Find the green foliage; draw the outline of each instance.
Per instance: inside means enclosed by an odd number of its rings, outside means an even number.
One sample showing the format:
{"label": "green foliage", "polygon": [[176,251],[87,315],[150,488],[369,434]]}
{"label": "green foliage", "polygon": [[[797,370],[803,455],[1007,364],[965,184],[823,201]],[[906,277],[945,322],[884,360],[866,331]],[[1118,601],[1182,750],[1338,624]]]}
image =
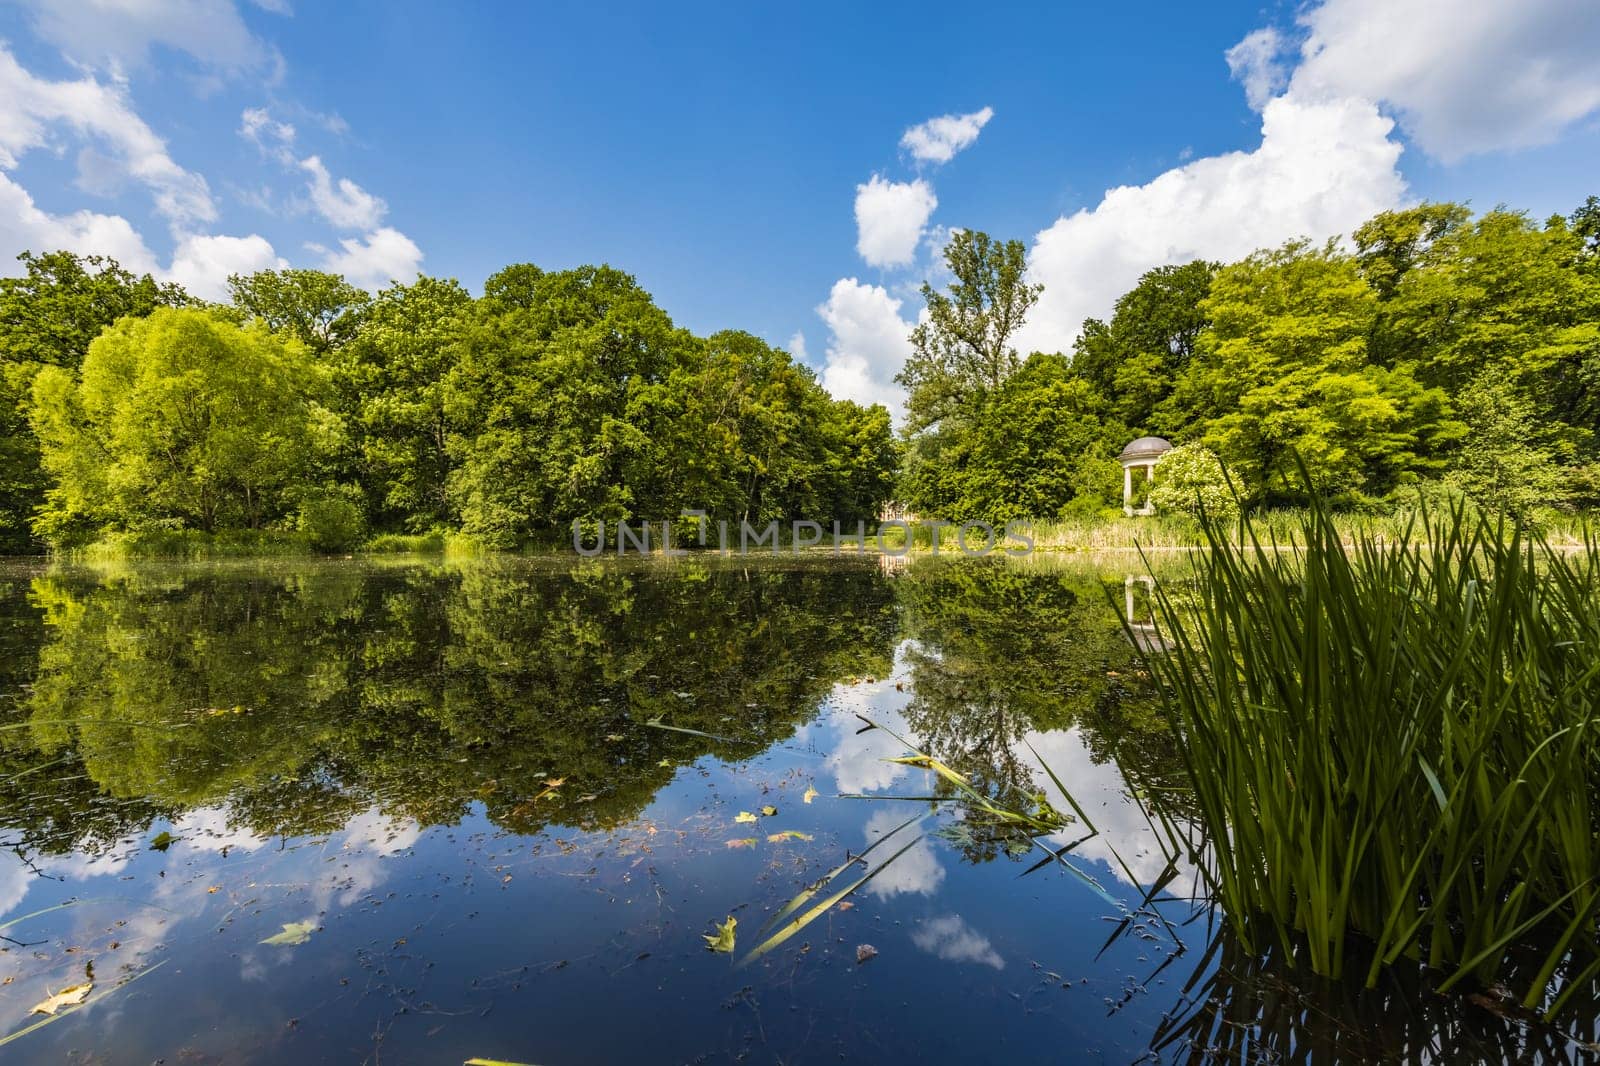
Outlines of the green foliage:
{"label": "green foliage", "polygon": [[324,491],[315,491],[303,496],[295,522],[296,531],[306,537],[313,548],[323,552],[346,551],[354,548],[362,541],[366,530],[364,516],[358,500],[350,498],[353,494]]}
{"label": "green foliage", "polygon": [[120,530],[261,528],[286,514],[305,485],[306,469],[319,443],[315,410],[324,377],[297,342],[280,340],[259,327],[242,328],[202,310],[161,309],[144,319],[125,318],[93,342],[79,374],[54,366],[41,370],[34,382],[33,424],[42,444],[43,467],[55,480],[35,525],[46,536],[68,541],[81,533]]}
{"label": "green foliage", "polygon": [[1113,459],[1127,432],[1118,425],[1101,421],[1099,399],[1088,384],[1074,377],[1064,356],[1036,354],[997,388],[973,400],[959,420],[952,419],[918,438],[907,462],[900,493],[918,513],[956,521],[981,520],[996,523],[1027,517],[1051,518],[1062,515],[1074,500],[1084,499],[1100,505],[1120,475]]}
{"label": "green foliage", "polygon": [[23,276],[0,278],[0,552],[30,551],[38,546],[30,524],[48,486],[48,478],[40,464],[39,445],[29,421],[33,378],[43,366],[77,369],[96,335],[125,315],[145,315],[162,306],[183,306],[189,300],[177,285],[156,283],[149,275],[135,276],[110,258],[61,251],[42,255],[22,252]]}
{"label": "green foliage", "polygon": [[1339,977],[1357,936],[1372,943],[1362,955],[1370,985],[1384,967],[1407,958],[1448,974],[1441,988],[1515,978],[1525,1006],[1544,1005],[1593,978],[1600,945],[1600,854],[1595,851],[1600,740],[1593,649],[1600,645],[1600,544],[1571,556],[1464,511],[1429,515],[1397,539],[1364,538],[1348,548],[1324,509],[1314,506],[1299,531],[1297,551],[1234,543],[1233,529],[1209,523],[1193,586],[1160,586],[1157,611],[1170,651],[1150,660],[1165,688],[1197,809],[1175,814],[1153,793],[1153,816],[1199,867],[1243,944],[1258,949],[1263,931],[1285,955],[1303,949],[1316,974]]}
{"label": "green foliage", "polygon": [[922,288],[927,317],[910,334],[914,351],[895,379],[909,390],[907,405],[910,427],[914,431],[933,426],[956,413],[973,398],[998,387],[1019,365],[1018,355],[1009,342],[1036,301],[1043,287],[1026,282],[1026,249],[1021,241],[998,242],[982,231],[957,230],[942,253],[953,280],[947,294],[925,283]]}
{"label": "green foliage", "polygon": [[1130,437],[1169,432],[1157,413],[1192,360],[1200,334],[1209,322],[1203,305],[1219,265],[1199,260],[1183,265],[1161,267],[1145,273],[1134,288],[1117,300],[1111,322],[1087,319],[1077,341],[1072,362],[1073,372],[1109,400],[1111,414],[1128,427]]}
{"label": "green foliage", "polygon": [[1176,447],[1162,456],[1154,469],[1154,481],[1148,498],[1157,509],[1185,514],[1197,518],[1205,514],[1226,522],[1239,514],[1238,498],[1239,486],[1230,484],[1222,464],[1214,452],[1199,444],[1189,444]]}
{"label": "green foliage", "polygon": [[233,304],[250,319],[262,322],[272,331],[297,338],[307,349],[320,356],[325,355],[347,342],[355,333],[361,311],[370,300],[366,293],[345,281],[342,276],[321,271],[285,269],[229,276],[228,283]]}
{"label": "green foliage", "polygon": [[1551,433],[1537,416],[1536,405],[1505,377],[1486,374],[1470,383],[1458,396],[1459,410],[1469,429],[1469,436],[1456,454],[1446,482],[1491,509],[1507,512],[1527,521],[1537,510],[1561,504],[1567,495],[1566,477],[1560,467],[1556,449],[1546,443]]}

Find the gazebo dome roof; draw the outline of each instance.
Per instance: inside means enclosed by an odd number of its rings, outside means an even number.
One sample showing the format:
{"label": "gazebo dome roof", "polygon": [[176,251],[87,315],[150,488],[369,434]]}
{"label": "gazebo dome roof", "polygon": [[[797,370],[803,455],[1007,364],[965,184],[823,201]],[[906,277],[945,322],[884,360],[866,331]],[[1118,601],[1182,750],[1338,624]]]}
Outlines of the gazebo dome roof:
{"label": "gazebo dome roof", "polygon": [[1151,458],[1165,453],[1173,448],[1171,442],[1163,438],[1152,436],[1145,436],[1132,441],[1122,450],[1119,459],[1124,460]]}

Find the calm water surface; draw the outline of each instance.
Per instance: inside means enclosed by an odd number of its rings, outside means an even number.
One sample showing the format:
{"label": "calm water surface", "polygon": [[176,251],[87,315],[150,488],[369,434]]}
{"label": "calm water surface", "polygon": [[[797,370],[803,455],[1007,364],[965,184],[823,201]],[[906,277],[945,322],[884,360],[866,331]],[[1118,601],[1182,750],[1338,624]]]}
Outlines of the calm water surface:
{"label": "calm water surface", "polygon": [[[896,570],[856,560],[575,562],[569,559],[412,560],[84,568],[11,565],[0,571],[0,824],[0,1032],[13,1034],[48,1018],[28,1011],[57,992],[92,981],[88,1002],[0,1048],[16,1062],[453,1063],[475,1056],[529,1063],[1187,1061],[1195,1044],[1161,1044],[1163,1016],[1183,1012],[1185,982],[1214,970],[1203,927],[1171,931],[1140,900],[1167,864],[1128,793],[1172,778],[1178,767],[1122,622],[1125,571],[926,559]],[[1041,838],[997,829],[932,771],[900,762],[911,744],[958,768],[984,793],[1037,809],[1071,810],[1041,764],[1066,781],[1099,835],[1075,817]],[[763,924],[796,895],[843,865],[844,873],[796,914],[870,873],[858,889],[758,959]],[[735,952],[711,952],[704,937],[736,917]],[[1068,869],[1040,848],[1073,845]]]}

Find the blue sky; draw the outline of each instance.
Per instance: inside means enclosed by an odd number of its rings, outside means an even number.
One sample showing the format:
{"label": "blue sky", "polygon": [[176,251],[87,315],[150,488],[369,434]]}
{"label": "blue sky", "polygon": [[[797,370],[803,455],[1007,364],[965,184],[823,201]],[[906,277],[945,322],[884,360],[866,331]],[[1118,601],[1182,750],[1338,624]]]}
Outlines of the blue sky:
{"label": "blue sky", "polygon": [[202,0],[85,0],[72,4],[0,1],[0,97],[12,100],[0,122],[0,256],[50,244],[106,252],[215,296],[227,271],[285,264],[339,268],[369,287],[422,270],[477,286],[500,265],[525,260],[553,269],[602,260],[633,272],[677,320],[699,332],[743,327],[802,353],[837,394],[889,402],[922,279],[938,279],[937,248],[952,226],[1028,240],[1046,295],[1024,339],[1027,347],[1068,348],[1084,315],[1099,313],[1146,268],[1199,255],[1228,258],[1293,237],[1342,234],[1374,211],[1430,197],[1565,213],[1600,188],[1600,23],[1591,0],[1315,0],[1308,4],[1037,5],[1001,8],[869,5],[534,6]]}

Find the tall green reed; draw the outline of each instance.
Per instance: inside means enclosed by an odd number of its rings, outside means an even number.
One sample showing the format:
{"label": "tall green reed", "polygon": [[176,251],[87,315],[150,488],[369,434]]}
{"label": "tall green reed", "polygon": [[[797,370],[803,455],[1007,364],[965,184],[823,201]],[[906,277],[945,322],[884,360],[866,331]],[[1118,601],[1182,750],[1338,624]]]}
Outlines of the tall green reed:
{"label": "tall green reed", "polygon": [[1150,816],[1196,862],[1247,948],[1268,929],[1282,951],[1308,958],[1314,973],[1340,978],[1356,936],[1370,986],[1383,968],[1405,958],[1445,973],[1439,987],[1517,979],[1525,1005],[1560,1010],[1564,992],[1586,985],[1599,971],[1600,819],[1600,547],[1590,535],[1579,553],[1556,552],[1537,533],[1461,508],[1418,516],[1391,536],[1346,538],[1322,505],[1311,506],[1285,544],[1250,524],[1202,523],[1208,551],[1196,554],[1194,583],[1162,584],[1155,597],[1158,619],[1171,650],[1151,660],[1181,746],[1194,795],[1184,815],[1151,807]]}

